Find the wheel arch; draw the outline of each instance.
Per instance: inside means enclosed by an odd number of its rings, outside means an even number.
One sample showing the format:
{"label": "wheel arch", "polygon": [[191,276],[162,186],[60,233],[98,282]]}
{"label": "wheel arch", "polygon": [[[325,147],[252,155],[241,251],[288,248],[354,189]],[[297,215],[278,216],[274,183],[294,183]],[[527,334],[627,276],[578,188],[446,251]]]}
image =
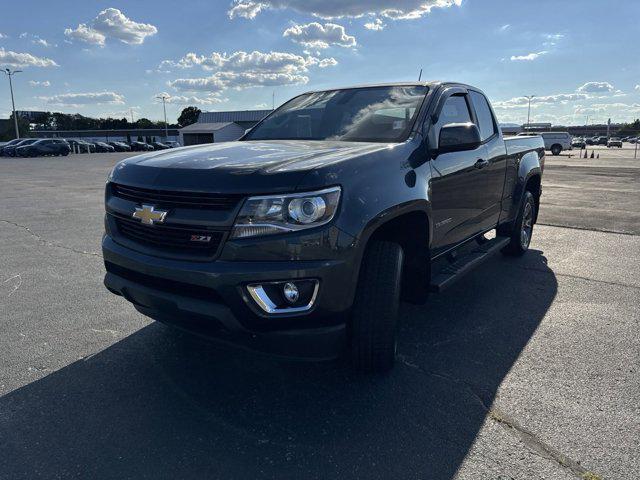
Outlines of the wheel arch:
{"label": "wheel arch", "polygon": [[408,282],[413,285],[420,285],[420,280],[428,283],[422,287],[428,287],[429,278],[428,273],[430,261],[430,248],[433,230],[430,206],[427,201],[416,201],[407,203],[381,213],[368,223],[358,241],[360,245],[360,257],[358,263],[358,269],[364,253],[371,242],[379,240],[384,241],[391,241],[399,244],[404,252],[404,259],[403,268],[404,276],[403,283]]}

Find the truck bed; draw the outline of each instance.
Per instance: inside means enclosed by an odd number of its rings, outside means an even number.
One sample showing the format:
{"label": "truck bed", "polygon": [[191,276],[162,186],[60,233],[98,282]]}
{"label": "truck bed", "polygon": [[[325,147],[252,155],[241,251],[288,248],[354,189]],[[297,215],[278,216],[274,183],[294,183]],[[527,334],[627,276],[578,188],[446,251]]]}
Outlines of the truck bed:
{"label": "truck bed", "polygon": [[504,139],[507,155],[516,155],[536,150],[544,150],[545,147],[543,138],[540,136],[514,136],[510,137],[505,137]]}

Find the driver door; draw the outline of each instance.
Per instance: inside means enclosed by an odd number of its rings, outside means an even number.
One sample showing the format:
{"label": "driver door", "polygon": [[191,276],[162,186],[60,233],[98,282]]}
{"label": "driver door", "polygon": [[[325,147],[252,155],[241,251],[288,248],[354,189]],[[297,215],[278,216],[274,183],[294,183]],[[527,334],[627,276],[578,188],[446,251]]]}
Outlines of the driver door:
{"label": "driver door", "polygon": [[[481,170],[486,164],[487,151],[483,144],[475,149],[438,154],[430,163],[431,169],[431,198],[433,221],[433,256],[449,249],[480,232],[477,217],[481,214],[482,208],[481,203],[483,184],[481,180]],[[438,114],[437,121],[432,127],[431,139],[439,138],[440,129],[447,124],[474,122],[474,118],[467,93],[455,93],[447,98]]]}

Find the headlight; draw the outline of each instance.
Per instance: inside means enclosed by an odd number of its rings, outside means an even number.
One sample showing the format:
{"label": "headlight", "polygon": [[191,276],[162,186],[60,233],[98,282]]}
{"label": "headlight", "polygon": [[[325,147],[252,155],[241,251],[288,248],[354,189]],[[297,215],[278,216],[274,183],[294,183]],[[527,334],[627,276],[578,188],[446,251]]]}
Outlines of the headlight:
{"label": "headlight", "polygon": [[321,191],[281,195],[249,197],[245,202],[236,220],[232,233],[230,238],[242,238],[274,234],[301,230],[318,226],[328,223],[334,216],[338,206],[341,192],[340,187],[332,187]]}

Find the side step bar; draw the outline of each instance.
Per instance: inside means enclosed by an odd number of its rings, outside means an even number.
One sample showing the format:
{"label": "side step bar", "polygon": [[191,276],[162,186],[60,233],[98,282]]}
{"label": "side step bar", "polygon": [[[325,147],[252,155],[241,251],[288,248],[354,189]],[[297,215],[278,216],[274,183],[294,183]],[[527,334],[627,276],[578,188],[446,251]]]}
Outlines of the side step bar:
{"label": "side step bar", "polygon": [[507,245],[510,241],[510,237],[496,237],[483,243],[471,251],[462,255],[452,262],[442,268],[439,272],[433,274],[429,291],[439,293],[453,284],[457,280],[492,256]]}

